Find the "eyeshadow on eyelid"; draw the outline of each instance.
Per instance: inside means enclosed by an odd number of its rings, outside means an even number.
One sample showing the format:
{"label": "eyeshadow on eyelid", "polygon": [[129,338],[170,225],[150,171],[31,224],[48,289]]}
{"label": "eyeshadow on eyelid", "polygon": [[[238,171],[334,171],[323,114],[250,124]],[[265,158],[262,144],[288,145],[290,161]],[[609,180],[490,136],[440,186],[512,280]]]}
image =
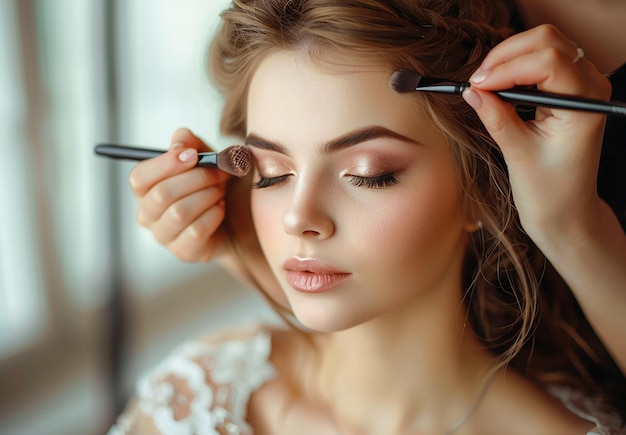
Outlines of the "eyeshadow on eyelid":
{"label": "eyeshadow on eyelid", "polygon": [[393,169],[399,165],[399,162],[405,161],[405,159],[400,159],[399,157],[387,155],[380,155],[371,154],[367,155],[363,155],[354,157],[348,160],[348,165],[356,169],[361,169],[370,171],[379,172],[382,170],[386,170]]}
{"label": "eyeshadow on eyelid", "polygon": [[270,158],[263,159],[257,159],[256,169],[262,173],[267,176],[273,176],[280,175],[287,169],[282,165],[276,161]]}

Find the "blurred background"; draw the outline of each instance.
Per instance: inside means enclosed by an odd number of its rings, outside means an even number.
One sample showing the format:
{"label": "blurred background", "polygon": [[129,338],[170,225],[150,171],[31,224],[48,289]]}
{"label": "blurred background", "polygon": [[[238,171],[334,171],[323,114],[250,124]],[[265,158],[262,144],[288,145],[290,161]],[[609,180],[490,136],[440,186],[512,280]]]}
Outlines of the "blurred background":
{"label": "blurred background", "polygon": [[135,203],[126,179],[134,163],[109,160],[93,155],[95,143],[110,142],[166,149],[174,129],[187,126],[217,149],[230,144],[218,134],[220,99],[209,84],[204,71],[204,52],[227,1],[221,0],[0,0],[0,237],[0,435],[104,434],[132,393],[136,377],[163,357],[184,340],[235,323],[276,318],[254,292],[240,286],[215,265],[182,264],[152,239],[151,233],[135,224]]}

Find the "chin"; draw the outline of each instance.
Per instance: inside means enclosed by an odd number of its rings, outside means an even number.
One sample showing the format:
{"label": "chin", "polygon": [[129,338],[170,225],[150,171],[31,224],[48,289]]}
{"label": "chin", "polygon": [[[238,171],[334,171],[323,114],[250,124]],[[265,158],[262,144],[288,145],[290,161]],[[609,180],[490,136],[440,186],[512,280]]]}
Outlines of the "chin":
{"label": "chin", "polygon": [[364,323],[372,319],[364,315],[359,315],[351,310],[323,307],[312,308],[309,304],[308,306],[292,306],[292,311],[298,322],[308,329],[318,332],[337,332],[349,329]]}

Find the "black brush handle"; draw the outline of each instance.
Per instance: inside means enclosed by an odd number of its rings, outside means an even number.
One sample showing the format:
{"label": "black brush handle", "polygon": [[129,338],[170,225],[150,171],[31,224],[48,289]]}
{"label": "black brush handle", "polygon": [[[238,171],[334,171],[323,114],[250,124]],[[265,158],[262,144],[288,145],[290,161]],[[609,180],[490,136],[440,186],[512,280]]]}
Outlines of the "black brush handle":
{"label": "black brush handle", "polygon": [[558,94],[553,94],[531,89],[511,89],[513,90],[496,91],[495,93],[505,100],[514,103],[543,107],[601,113],[612,115],[617,115],[626,116],[626,104],[615,102],[606,102],[604,101]]}
{"label": "black brush handle", "polygon": [[138,161],[152,158],[167,152],[163,150],[126,146],[110,144],[97,144],[94,150],[96,154],[116,159],[133,160]]}
{"label": "black brush handle", "polygon": [[[506,101],[529,106],[546,107],[560,109],[574,110],[612,115],[626,116],[626,103],[611,101],[608,102],[589,98],[544,92],[537,89],[523,88],[514,88],[507,90],[495,91],[493,92]],[[434,78],[422,78],[420,84],[425,81],[428,84],[421,86],[417,86],[414,90],[419,91],[461,95],[471,85],[466,82],[452,82]]]}
{"label": "black brush handle", "polygon": [[[137,161],[149,159],[163,154],[167,151],[163,150],[146,148],[111,144],[99,144],[95,146],[94,150],[96,154],[107,157],[116,159],[131,160]],[[207,152],[203,153],[198,153],[198,159],[197,166],[210,167],[216,167],[218,153],[212,152]]]}

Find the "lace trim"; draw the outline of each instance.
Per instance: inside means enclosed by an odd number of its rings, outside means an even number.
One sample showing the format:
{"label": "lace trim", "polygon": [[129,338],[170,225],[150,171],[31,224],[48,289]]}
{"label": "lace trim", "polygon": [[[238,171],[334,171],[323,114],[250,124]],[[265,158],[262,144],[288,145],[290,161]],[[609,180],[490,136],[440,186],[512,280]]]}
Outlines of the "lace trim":
{"label": "lace trim", "polygon": [[[251,338],[242,340],[231,340],[215,345],[192,342],[183,345],[138,381],[137,386],[138,407],[136,411],[122,414],[107,435],[127,435],[133,433],[141,418],[147,418],[164,435],[252,435],[252,430],[246,421],[246,411],[249,398],[253,391],[275,376],[275,370],[269,361],[271,350],[271,336],[264,330]],[[619,416],[602,412],[602,403],[599,399],[587,397],[568,387],[550,388],[550,393],[562,401],[569,410],[580,417],[595,424],[596,428],[587,435],[625,435],[626,429]]]}
{"label": "lace trim", "polygon": [[[195,342],[184,344],[137,382],[137,393],[140,413],[150,418],[161,433],[170,435],[247,435],[253,432],[245,421],[247,405],[251,393],[275,375],[275,370],[269,361],[271,350],[271,339],[268,333],[262,332],[250,339],[226,341],[217,345],[211,345]],[[130,433],[136,419],[124,413],[107,435],[122,435]]]}
{"label": "lace trim", "polygon": [[597,425],[595,429],[586,435],[622,435],[626,434],[626,428],[618,415],[603,411],[602,401],[598,398],[593,398],[587,397],[578,391],[568,387],[553,387],[548,391],[553,395],[559,399],[566,407],[569,410],[576,415]]}

